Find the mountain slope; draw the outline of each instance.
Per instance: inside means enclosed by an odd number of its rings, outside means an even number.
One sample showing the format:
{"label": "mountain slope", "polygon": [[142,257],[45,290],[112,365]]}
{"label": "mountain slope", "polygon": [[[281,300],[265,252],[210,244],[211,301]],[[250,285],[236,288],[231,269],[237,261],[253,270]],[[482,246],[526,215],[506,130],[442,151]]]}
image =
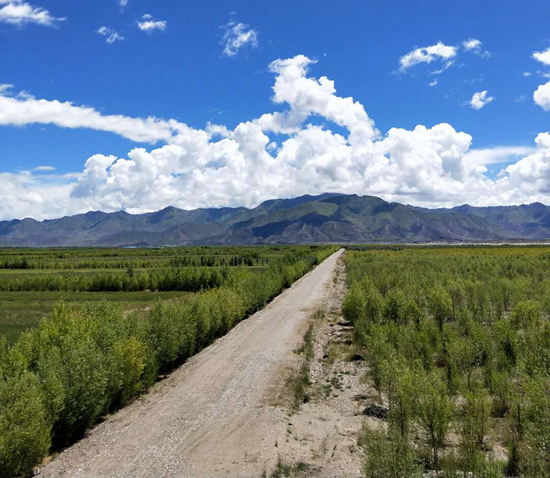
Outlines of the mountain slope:
{"label": "mountain slope", "polygon": [[322,243],[329,242],[343,243],[372,242],[457,242],[550,240],[550,208],[540,203],[519,206],[475,207],[464,205],[449,209],[429,209],[388,202],[376,197],[338,194],[324,194],[319,196],[303,196],[298,198],[269,200],[252,209],[242,208],[208,208],[189,211],[171,207],[152,213],[133,215],[121,211],[113,213],[93,212],[52,220],[38,221],[31,219],[0,221],[0,246],[38,247],[55,246],[152,246],[198,244]]}

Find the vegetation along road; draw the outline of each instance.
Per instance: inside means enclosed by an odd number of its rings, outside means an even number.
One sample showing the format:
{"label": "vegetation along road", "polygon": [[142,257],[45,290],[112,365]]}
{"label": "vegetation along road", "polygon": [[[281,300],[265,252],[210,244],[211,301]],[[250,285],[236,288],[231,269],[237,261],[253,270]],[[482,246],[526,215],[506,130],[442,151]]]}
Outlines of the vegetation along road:
{"label": "vegetation along road", "polygon": [[280,389],[284,387],[285,370],[294,359],[294,351],[301,343],[308,316],[325,295],[342,250],[331,256],[278,297],[264,309],[237,325],[233,330],[154,387],[148,395],[125,408],[97,427],[86,438],[62,453],[42,470],[42,477],[75,477],[108,476],[112,477],[223,476],[257,476],[276,465],[278,457],[277,441],[286,428],[285,410],[270,405]]}

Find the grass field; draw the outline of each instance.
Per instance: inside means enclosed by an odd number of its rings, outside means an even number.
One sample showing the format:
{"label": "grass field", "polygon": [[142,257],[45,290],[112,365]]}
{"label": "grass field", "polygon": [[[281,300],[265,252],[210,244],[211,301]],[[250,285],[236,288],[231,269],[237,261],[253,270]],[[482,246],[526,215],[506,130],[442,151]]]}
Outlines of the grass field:
{"label": "grass field", "polygon": [[69,304],[106,301],[119,303],[129,310],[146,310],[158,301],[177,298],[183,298],[189,293],[173,291],[174,292],[0,292],[0,302],[2,306],[0,310],[0,336],[5,336],[9,344],[13,344],[23,331],[38,324],[41,318],[50,314],[54,306],[62,301]]}

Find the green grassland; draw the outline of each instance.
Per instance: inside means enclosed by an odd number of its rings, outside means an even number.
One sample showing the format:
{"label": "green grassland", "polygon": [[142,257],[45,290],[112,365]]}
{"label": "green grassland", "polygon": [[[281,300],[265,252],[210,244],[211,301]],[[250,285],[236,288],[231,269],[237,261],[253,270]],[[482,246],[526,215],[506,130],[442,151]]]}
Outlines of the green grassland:
{"label": "green grassland", "polygon": [[96,293],[88,292],[36,292],[0,292],[0,336],[4,336],[10,344],[14,343],[23,331],[38,324],[41,319],[51,313],[55,305],[61,302],[72,304],[107,301],[119,304],[129,310],[146,310],[158,301],[172,299],[183,299],[189,294],[175,291],[169,292],[100,292]]}

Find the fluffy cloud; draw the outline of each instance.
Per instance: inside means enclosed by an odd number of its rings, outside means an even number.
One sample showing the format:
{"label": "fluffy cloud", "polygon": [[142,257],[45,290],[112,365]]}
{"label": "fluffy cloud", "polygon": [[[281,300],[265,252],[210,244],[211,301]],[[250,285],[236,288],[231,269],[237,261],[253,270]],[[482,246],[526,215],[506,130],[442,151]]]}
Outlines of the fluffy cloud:
{"label": "fluffy cloud", "polygon": [[258,46],[258,32],[250,27],[251,26],[242,23],[238,23],[231,21],[223,27],[224,31],[222,41],[223,49],[223,53],[225,56],[232,57],[236,56],[242,48],[249,47],[253,48]]}
{"label": "fluffy cloud", "polygon": [[421,63],[431,63],[436,60],[443,60],[450,66],[452,60],[457,54],[457,47],[446,45],[440,41],[437,44],[430,46],[415,49],[400,58],[400,71],[405,71]]}
{"label": "fluffy cloud", "polygon": [[106,37],[106,42],[107,44],[111,44],[124,40],[124,37],[120,35],[117,31],[111,28],[105,26],[101,26],[97,31],[98,34],[102,36]]}
{"label": "fluffy cloud", "polygon": [[515,193],[527,198],[531,201],[535,201],[541,198],[547,199],[550,195],[550,133],[542,133],[537,136],[535,142],[538,148],[534,153],[507,167],[506,170],[509,176],[509,180]]}
{"label": "fluffy cloud", "polygon": [[[437,61],[441,66],[430,73],[437,75],[441,74],[452,66],[460,51],[474,53],[484,58],[488,58],[491,56],[490,52],[483,49],[483,43],[478,39],[472,38],[462,42],[458,45],[447,45],[440,41],[433,45],[414,49],[400,58],[399,62],[400,64],[399,71],[404,72],[420,64],[430,64]],[[430,82],[430,86],[434,86]]]}
{"label": "fluffy cloud", "polygon": [[[535,103],[545,110],[550,112],[550,81],[545,84],[539,86],[533,95],[533,99]],[[542,63],[546,66],[550,66],[550,47],[548,49],[542,52],[534,52],[532,56],[534,59]],[[543,74],[543,76],[548,77],[548,74]]]}
{"label": "fluffy cloud", "polygon": [[277,75],[274,87],[273,101],[277,104],[288,104],[290,108],[285,114],[266,114],[259,119],[263,129],[278,132],[295,131],[310,115],[318,115],[345,128],[350,132],[349,139],[350,144],[357,145],[362,144],[379,136],[373,121],[369,118],[362,104],[353,101],[353,97],[345,98],[337,96],[333,81],[324,76],[318,80],[307,77],[307,68],[314,62],[302,54],[290,59],[273,61],[270,66],[270,71]]}
{"label": "fluffy cloud", "polygon": [[534,52],[532,56],[534,59],[546,65],[546,66],[550,66],[550,48],[548,48],[548,49],[542,52]]}
{"label": "fluffy cloud", "polygon": [[0,173],[0,218],[10,219],[14,217],[35,217],[39,218],[50,217],[60,217],[78,210],[70,207],[70,198],[73,185],[65,181],[52,180],[45,174],[35,175],[25,171],[16,174]]}
{"label": "fluffy cloud", "polygon": [[165,21],[155,20],[150,14],[146,14],[142,16],[142,20],[138,22],[138,28],[143,31],[149,33],[155,30],[165,31],[167,26],[167,22]]}
{"label": "fluffy cloud", "polygon": [[0,22],[16,25],[36,24],[46,26],[54,26],[59,22],[65,20],[65,18],[57,18],[51,15],[49,11],[43,8],[33,6],[22,0],[0,0]]}
{"label": "fluffy cloud", "polygon": [[12,89],[14,85],[10,84],[0,84],[0,95],[2,95],[6,93],[11,89]]}
{"label": "fluffy cloud", "polygon": [[29,124],[52,124],[65,128],[83,128],[111,132],[137,142],[154,143],[161,141],[170,141],[185,125],[172,120],[164,121],[152,117],[146,118],[132,118],[120,115],[104,115],[92,108],[83,106],[76,106],[69,102],[51,101],[43,99],[36,99],[32,96],[22,95],[15,97],[8,96],[0,91],[0,125],[23,126]]}
{"label": "fluffy cloud", "polygon": [[125,8],[127,5],[128,4],[128,0],[118,0],[119,5],[123,8]]}
{"label": "fluffy cloud", "polygon": [[533,98],[535,103],[547,111],[550,111],[550,81],[547,83],[539,86],[535,92],[534,91]]}
{"label": "fluffy cloud", "polygon": [[[382,136],[360,102],[338,95],[333,81],[325,77],[313,78],[308,71],[315,62],[304,56],[274,61],[269,68],[275,76],[272,99],[278,110],[239,124],[232,130],[222,125],[209,125],[202,131],[174,121],[102,115],[95,110],[66,103],[0,96],[0,124],[52,123],[65,127],[86,127],[114,132],[138,141],[163,141],[163,145],[155,149],[134,148],[124,157],[97,154],[87,160],[82,171],[65,176],[28,172],[0,175],[0,218],[31,216],[42,218],[95,210],[113,211],[123,209],[134,213],[155,210],[170,205],[186,208],[238,205],[255,206],[264,199],[327,192],[338,192],[376,195],[386,199],[426,206],[450,206],[467,202],[479,205],[506,204],[550,200],[550,133],[539,134],[534,148],[503,148],[471,150],[472,137],[444,123],[429,127],[420,125],[412,130],[393,128]],[[513,161],[493,179],[487,177],[486,165]]]}
{"label": "fluffy cloud", "polygon": [[481,41],[477,39],[469,39],[469,40],[462,42],[463,48],[467,51],[473,51],[480,50],[482,45]]}
{"label": "fluffy cloud", "polygon": [[463,42],[462,43],[463,49],[468,52],[474,53],[484,58],[488,58],[492,55],[490,52],[482,49],[483,43],[478,39],[472,38]]}
{"label": "fluffy cloud", "polygon": [[488,95],[488,90],[483,91],[474,93],[470,101],[470,106],[472,109],[479,110],[488,104],[492,102],[495,98]]}
{"label": "fluffy cloud", "polygon": [[477,149],[468,151],[464,157],[464,161],[470,166],[498,164],[509,163],[533,152],[535,148],[523,146],[509,146],[505,147],[500,147]]}

